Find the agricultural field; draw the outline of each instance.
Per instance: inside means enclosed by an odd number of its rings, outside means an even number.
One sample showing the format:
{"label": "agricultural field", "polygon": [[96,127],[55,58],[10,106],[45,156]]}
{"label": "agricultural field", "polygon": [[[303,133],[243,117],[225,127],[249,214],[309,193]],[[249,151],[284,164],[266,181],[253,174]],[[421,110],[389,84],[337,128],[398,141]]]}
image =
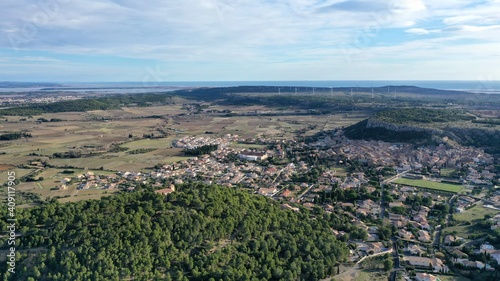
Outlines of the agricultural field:
{"label": "agricultural field", "polygon": [[406,185],[410,186],[426,188],[436,190],[448,192],[457,193],[461,192],[464,188],[463,186],[459,185],[450,184],[430,181],[426,180],[418,180],[402,178],[400,178],[395,180],[391,183]]}
{"label": "agricultural field", "polygon": [[[34,192],[40,194],[42,198],[60,197],[61,202],[72,201],[109,195],[112,191],[100,190],[81,191],[76,189],[76,185],[69,186],[64,190],[59,190],[60,182],[65,176],[60,173],[63,169],[72,168],[77,169],[76,173],[87,169],[102,173],[106,171],[113,172],[148,172],[157,164],[166,164],[180,161],[190,158],[185,156],[182,148],[171,148],[172,140],[186,136],[216,136],[228,134],[235,134],[248,139],[262,138],[277,139],[287,139],[298,136],[303,137],[314,134],[322,130],[328,130],[353,124],[365,118],[366,114],[362,112],[339,113],[330,115],[248,116],[226,116],[222,114],[212,114],[206,113],[194,114],[183,108],[182,103],[192,103],[178,98],[173,105],[150,107],[126,107],[119,110],[99,110],[84,112],[51,113],[30,117],[13,116],[0,120],[0,132],[24,131],[31,134],[31,138],[0,142],[0,161],[0,177],[6,179],[6,171],[17,166],[29,164],[33,161],[42,161],[57,168],[47,168],[35,177],[43,177],[43,181],[25,182],[18,186],[19,190]],[[260,112],[270,112],[274,110],[263,106],[223,106],[206,104],[205,110],[229,110],[234,113],[241,114]],[[54,153],[64,153],[70,151],[80,151],[88,153],[84,158],[53,158]],[[118,146],[131,150],[150,148],[154,150],[138,154],[131,154],[126,151],[111,152],[111,148]],[[247,148],[266,149],[263,145],[232,143],[232,148]],[[28,169],[15,169],[17,179],[33,171]],[[58,122],[40,122],[38,118],[63,120]],[[165,136],[161,138],[144,138],[148,136]]]}
{"label": "agricultural field", "polygon": [[[98,152],[106,151],[113,144],[118,144],[131,150],[142,148],[158,148],[158,150],[138,155],[130,155],[126,153],[101,153],[91,157],[72,159],[50,159],[48,163],[59,167],[70,166],[93,169],[101,168],[118,171],[123,170],[140,171],[160,163],[168,163],[185,159],[182,150],[170,148],[171,140],[188,135],[205,135],[208,130],[215,136],[223,134],[237,134],[244,138],[252,138],[261,137],[279,139],[294,137],[298,134],[304,135],[312,135],[324,129],[326,130],[354,123],[365,117],[360,113],[354,116],[345,114],[301,116],[241,116],[233,117],[211,116],[206,114],[192,115],[179,115],[186,112],[180,105],[140,108],[125,108],[121,110],[97,111],[82,113],[60,113],[35,116],[22,122],[14,116],[0,122],[1,132],[24,130],[32,134],[32,138],[9,141],[1,143],[0,151],[5,152],[0,158],[0,165],[21,165],[45,156],[49,157],[56,153],[66,152],[72,149],[92,149]],[[141,138],[145,135],[153,134],[160,135],[159,128],[169,134],[166,138],[149,140]],[[246,112],[264,109],[261,107],[228,107],[227,110]],[[36,122],[38,118],[50,119],[55,118],[65,120],[60,122]],[[152,116],[164,116],[164,118],[143,118],[141,117]],[[235,148],[243,148],[247,145],[235,144]],[[260,147],[253,145],[249,147]]]}
{"label": "agricultural field", "polygon": [[[82,174],[88,172],[94,172],[95,175],[104,175],[111,174],[113,172],[92,170],[87,171],[75,169],[70,169],[75,172],[72,174],[64,174],[62,169],[46,169],[37,175],[35,178],[43,177],[43,180],[28,182],[22,182],[17,186],[17,190],[36,193],[40,195],[42,199],[45,199],[55,197],[66,197],[64,201],[75,200],[73,197],[79,196],[78,201],[86,197],[98,198],[106,194],[110,194],[120,190],[110,190],[96,189],[96,188],[88,190],[77,190],[77,185],[76,183],[68,185],[66,189],[59,189],[62,186],[61,181],[65,178],[75,178],[78,174]],[[19,178],[23,175],[27,174],[31,170],[19,169],[15,169],[16,177]],[[1,177],[2,181],[5,176],[2,172]]]}

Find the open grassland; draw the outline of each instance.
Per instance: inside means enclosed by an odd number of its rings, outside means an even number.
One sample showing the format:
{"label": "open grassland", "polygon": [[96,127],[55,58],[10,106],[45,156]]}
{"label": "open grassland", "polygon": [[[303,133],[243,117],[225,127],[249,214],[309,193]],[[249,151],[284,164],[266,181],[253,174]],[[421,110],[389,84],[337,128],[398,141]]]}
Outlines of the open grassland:
{"label": "open grassland", "polygon": [[411,186],[418,187],[426,188],[436,190],[448,192],[457,193],[461,192],[463,190],[463,186],[459,185],[450,184],[430,181],[426,180],[418,180],[402,178],[400,178],[393,181],[393,183]]}
{"label": "open grassland", "polygon": [[129,150],[131,150],[143,148],[170,148],[171,146],[172,140],[175,138],[162,138],[160,139],[143,139],[135,141],[129,142],[121,146],[131,149]]}
{"label": "open grassland", "polygon": [[343,177],[347,176],[348,173],[347,168],[343,167],[330,167],[330,170],[332,170],[336,172],[336,176],[343,176]]}
{"label": "open grassland", "polygon": [[[15,176],[13,176],[17,179],[21,179],[20,178],[27,175],[35,170],[36,169],[21,169],[15,168],[10,170],[8,170],[15,173]],[[0,182],[2,183],[7,182],[8,178],[8,171],[1,171],[0,174]]]}
{"label": "open grassland", "polygon": [[372,271],[358,270],[354,270],[349,272],[351,273],[349,274],[341,274],[337,276],[333,276],[333,277],[334,278],[329,280],[342,281],[353,281],[351,280],[360,281],[387,281],[389,276],[389,274],[384,272]]}
{"label": "open grassland", "polygon": [[493,217],[493,216],[497,215],[500,211],[499,211],[492,209],[485,208],[481,205],[483,204],[479,204],[474,207],[463,212],[454,214],[454,218],[455,220],[464,222],[466,221],[483,220],[485,215],[489,215]]}
{"label": "open grassland", "polygon": [[474,235],[476,234],[481,235],[485,235],[486,233],[474,225],[466,225],[460,224],[462,225],[456,225],[452,227],[448,227],[443,230],[444,232],[442,233],[452,233],[456,232],[457,236],[468,239],[470,235]]}
{"label": "open grassland", "polygon": [[449,168],[442,168],[440,171],[440,175],[444,177],[450,177],[456,170],[457,169]]}
{"label": "open grassland", "polygon": [[457,225],[450,227],[445,228],[443,232],[451,233],[455,231],[459,237],[469,238],[469,236],[474,234],[482,236],[487,234],[491,232],[490,228],[484,229],[476,225],[484,220],[484,216],[487,215],[494,216],[500,212],[500,211],[484,208],[482,204],[478,204],[478,205],[472,208],[461,213],[457,213],[453,214],[453,218],[457,221]]}

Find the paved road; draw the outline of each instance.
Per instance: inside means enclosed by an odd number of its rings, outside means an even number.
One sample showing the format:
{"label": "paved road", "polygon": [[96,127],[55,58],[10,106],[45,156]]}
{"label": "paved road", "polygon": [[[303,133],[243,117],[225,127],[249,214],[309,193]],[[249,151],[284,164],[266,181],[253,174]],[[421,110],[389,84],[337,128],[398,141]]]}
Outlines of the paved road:
{"label": "paved road", "polygon": [[310,184],[312,185],[310,186],[301,194],[297,197],[297,200],[299,200],[311,190],[314,186],[314,184]]}
{"label": "paved road", "polygon": [[392,177],[387,179],[382,182],[383,184],[387,184],[392,181],[397,179],[403,175],[411,171],[405,171],[403,172],[398,174]]}

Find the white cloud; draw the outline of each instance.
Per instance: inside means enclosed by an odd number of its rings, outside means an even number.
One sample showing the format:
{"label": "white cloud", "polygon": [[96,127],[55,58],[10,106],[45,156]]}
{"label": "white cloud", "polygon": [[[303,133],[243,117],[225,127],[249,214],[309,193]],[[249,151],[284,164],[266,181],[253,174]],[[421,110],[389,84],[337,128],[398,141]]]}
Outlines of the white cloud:
{"label": "white cloud", "polygon": [[[57,60],[57,54],[76,54],[80,56],[95,56],[102,55],[129,58],[145,59],[178,66],[179,77],[186,75],[196,67],[210,73],[210,67],[219,68],[213,75],[235,71],[237,66],[250,72],[259,72],[259,66],[266,66],[268,75],[272,70],[288,72],[286,65],[290,65],[290,75],[310,75],[301,66],[333,73],[327,69],[355,69],[361,59],[366,59],[366,65],[386,65],[371,55],[378,52],[380,46],[394,47],[402,59],[407,58],[409,65],[419,58],[411,54],[421,55],[420,61],[432,57],[443,50],[449,50],[451,42],[464,50],[460,55],[467,57],[486,46],[492,46],[499,42],[500,8],[499,1],[470,0],[351,0],[253,0],[147,0],[139,2],[132,0],[55,0],[44,2],[37,2],[30,0],[0,2],[0,48],[45,51],[42,56],[21,54],[18,60],[35,64],[50,63],[51,55]],[[414,50],[416,42],[401,42],[403,32],[419,35],[433,34],[439,41],[425,41],[425,48]],[[341,49],[345,46],[354,47],[355,63],[347,63]],[[462,46],[467,39],[476,39],[475,45]],[[47,8],[44,3],[58,3],[57,7]],[[385,36],[385,31],[398,33],[393,37]],[[231,70],[224,71],[225,66]]]}
{"label": "white cloud", "polygon": [[391,4],[394,9],[398,12],[418,12],[425,11],[427,8],[426,4],[421,0],[393,0]]}
{"label": "white cloud", "polygon": [[27,56],[19,58],[19,60],[24,61],[42,62],[61,62],[63,61],[58,59],[47,57],[36,57]]}
{"label": "white cloud", "polygon": [[423,35],[430,34],[431,32],[429,30],[421,28],[413,28],[411,29],[405,30],[405,32],[414,34]]}

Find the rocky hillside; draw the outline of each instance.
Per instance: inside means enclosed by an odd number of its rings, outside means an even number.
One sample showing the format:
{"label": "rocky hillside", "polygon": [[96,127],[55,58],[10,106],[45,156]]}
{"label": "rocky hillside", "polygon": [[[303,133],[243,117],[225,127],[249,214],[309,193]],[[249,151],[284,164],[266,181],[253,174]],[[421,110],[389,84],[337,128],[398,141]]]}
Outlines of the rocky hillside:
{"label": "rocky hillside", "polygon": [[352,139],[381,140],[391,142],[432,143],[440,143],[448,140],[452,140],[462,145],[481,147],[491,153],[500,153],[500,131],[498,127],[492,125],[488,126],[480,125],[470,122],[475,118],[464,112],[448,110],[424,109],[398,109],[380,112],[375,116],[365,120],[346,128],[345,131],[346,136]]}

